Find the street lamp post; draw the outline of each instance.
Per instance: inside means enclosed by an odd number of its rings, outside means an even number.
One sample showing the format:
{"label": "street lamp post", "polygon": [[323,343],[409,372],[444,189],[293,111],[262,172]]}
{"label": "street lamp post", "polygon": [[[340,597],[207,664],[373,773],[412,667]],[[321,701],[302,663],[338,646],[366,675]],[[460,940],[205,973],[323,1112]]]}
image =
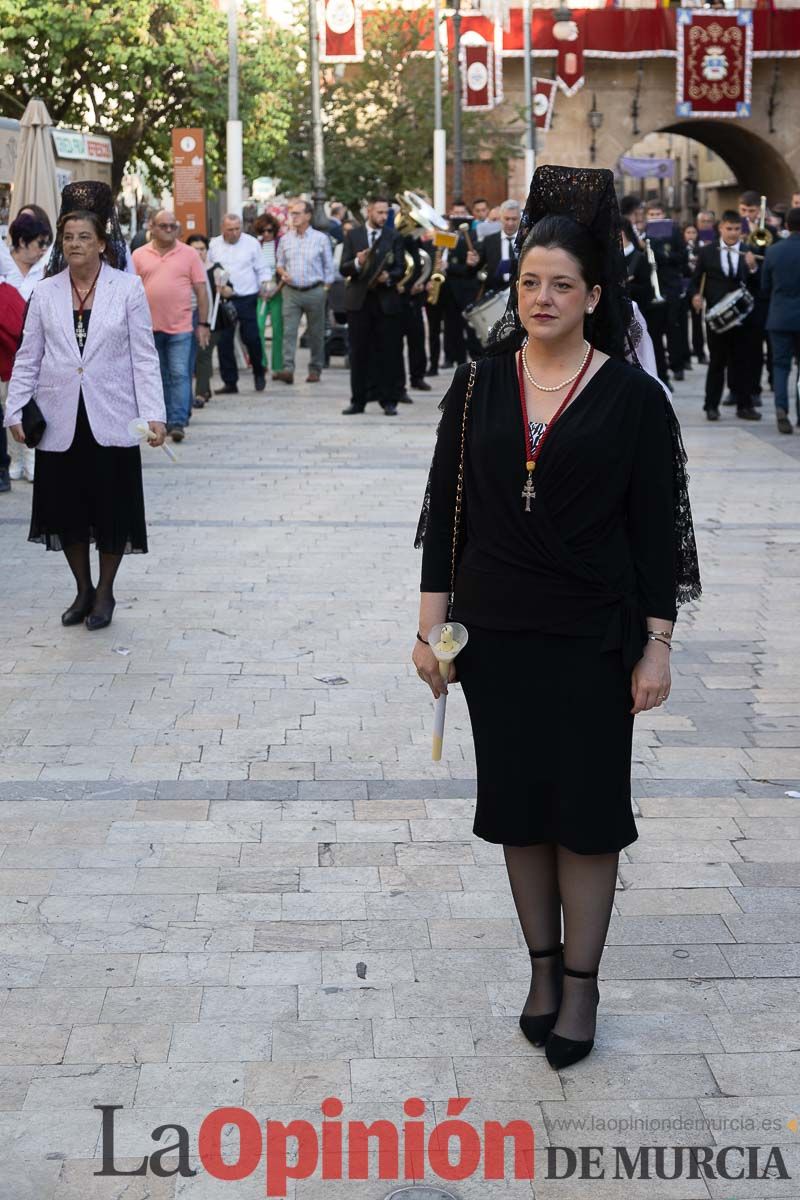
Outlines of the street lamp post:
{"label": "street lamp post", "polygon": [[312,221],[315,228],[325,230],[330,226],[324,207],[326,192],[324,150],[321,111],[319,36],[317,8],[317,0],[309,0],[308,6],[309,20],[309,53],[310,75],[311,112],[312,160],[313,183],[312,198],[314,211]]}
{"label": "street lamp post", "polygon": [[243,166],[242,141],[242,124],[239,118],[238,38],[238,0],[228,0],[227,9],[229,71],[228,69],[228,118],[226,126],[226,176],[227,208],[229,212],[241,215],[243,198],[242,186]]}
{"label": "street lamp post", "polygon": [[433,146],[433,204],[437,212],[443,213],[446,206],[446,132],[443,127],[442,108],[442,69],[440,29],[441,17],[440,0],[434,0],[434,123]]}
{"label": "street lamp post", "polygon": [[536,128],[533,107],[532,58],[532,38],[531,27],[532,21],[531,0],[524,0],[523,9],[523,40],[524,68],[525,110],[525,186],[527,187],[535,169],[536,149]]}
{"label": "street lamp post", "polygon": [[454,62],[453,79],[454,89],[453,102],[454,106],[453,115],[453,198],[459,201],[462,197],[463,156],[462,129],[462,90],[460,60],[461,21],[460,0],[454,0],[453,21],[454,45]]}

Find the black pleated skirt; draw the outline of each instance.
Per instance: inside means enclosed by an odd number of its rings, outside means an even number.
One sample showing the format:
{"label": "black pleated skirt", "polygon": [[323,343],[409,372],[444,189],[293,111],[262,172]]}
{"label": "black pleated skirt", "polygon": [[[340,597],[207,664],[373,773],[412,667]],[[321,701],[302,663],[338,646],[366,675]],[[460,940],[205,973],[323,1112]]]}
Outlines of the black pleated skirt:
{"label": "black pleated skirt", "polygon": [[73,442],[64,452],[37,450],[33,491],[33,501],[29,540],[45,544],[47,550],[60,550],[80,542],[95,542],[98,551],[112,554],[147,553],[147,542],[140,447],[101,446],[94,438],[81,392]]}
{"label": "black pleated skirt", "polygon": [[533,631],[500,631],[469,627],[469,640],[455,664],[468,706],[476,754],[478,786],[474,833],[486,841],[521,846],[554,841],[581,855],[619,851],[639,837],[632,812],[630,779],[633,725],[630,673],[624,669],[620,650],[601,652],[602,638],[556,636]]}

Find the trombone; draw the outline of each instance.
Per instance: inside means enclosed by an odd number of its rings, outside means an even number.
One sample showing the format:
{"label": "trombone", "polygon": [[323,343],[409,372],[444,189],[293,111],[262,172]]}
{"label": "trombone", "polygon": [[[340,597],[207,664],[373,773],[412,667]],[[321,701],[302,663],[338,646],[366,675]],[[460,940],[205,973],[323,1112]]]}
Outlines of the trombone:
{"label": "trombone", "polygon": [[747,244],[759,250],[764,250],[771,245],[774,240],[774,234],[767,228],[766,221],[766,196],[761,196],[758,224],[755,229],[751,230],[745,240]]}

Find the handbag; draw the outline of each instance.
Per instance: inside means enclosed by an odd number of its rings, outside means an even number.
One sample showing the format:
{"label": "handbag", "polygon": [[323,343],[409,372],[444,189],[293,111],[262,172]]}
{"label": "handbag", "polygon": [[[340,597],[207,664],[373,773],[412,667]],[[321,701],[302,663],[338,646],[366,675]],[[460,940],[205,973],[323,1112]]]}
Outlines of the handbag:
{"label": "handbag", "polygon": [[218,311],[217,324],[220,329],[234,329],[238,321],[238,312],[235,305],[231,299],[222,299],[221,297]]}
{"label": "handbag", "polygon": [[462,416],[460,444],[460,454],[456,490],[451,556],[450,592],[448,601],[447,620],[451,621],[454,602],[454,594],[461,522],[461,513],[463,502],[465,450],[465,442],[468,411],[477,375],[477,363],[474,359],[470,364],[469,374]]}
{"label": "handbag", "polygon": [[35,448],[40,442],[46,428],[46,421],[37,403],[36,399],[32,397],[24,406],[21,411],[21,421],[25,438],[25,445],[31,449]]}

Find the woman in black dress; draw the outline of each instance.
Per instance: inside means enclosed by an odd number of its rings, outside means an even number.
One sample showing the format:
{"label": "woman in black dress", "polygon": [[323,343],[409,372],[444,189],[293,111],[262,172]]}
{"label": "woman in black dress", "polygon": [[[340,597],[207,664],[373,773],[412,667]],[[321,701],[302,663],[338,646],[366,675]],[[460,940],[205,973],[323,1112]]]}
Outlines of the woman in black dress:
{"label": "woman in black dress", "polygon": [[[449,673],[463,685],[472,723],[478,777],[475,835],[503,845],[512,891],[532,963],[532,984],[519,1024],[556,1069],[584,1057],[592,1049],[599,996],[596,981],[614,898],[619,852],[638,837],[631,806],[630,773],[634,716],[666,701],[670,690],[669,653],[677,604],[701,594],[679,425],[660,383],[625,359],[640,332],[632,321],[612,172],[543,167],[536,172],[518,240],[518,275],[507,312],[483,361],[457,370],[443,409],[417,542],[423,545],[420,624],[412,661],[436,697],[443,687],[427,631],[448,616],[468,627],[469,641]],[[464,496],[457,515],[456,494],[461,478]]]}

